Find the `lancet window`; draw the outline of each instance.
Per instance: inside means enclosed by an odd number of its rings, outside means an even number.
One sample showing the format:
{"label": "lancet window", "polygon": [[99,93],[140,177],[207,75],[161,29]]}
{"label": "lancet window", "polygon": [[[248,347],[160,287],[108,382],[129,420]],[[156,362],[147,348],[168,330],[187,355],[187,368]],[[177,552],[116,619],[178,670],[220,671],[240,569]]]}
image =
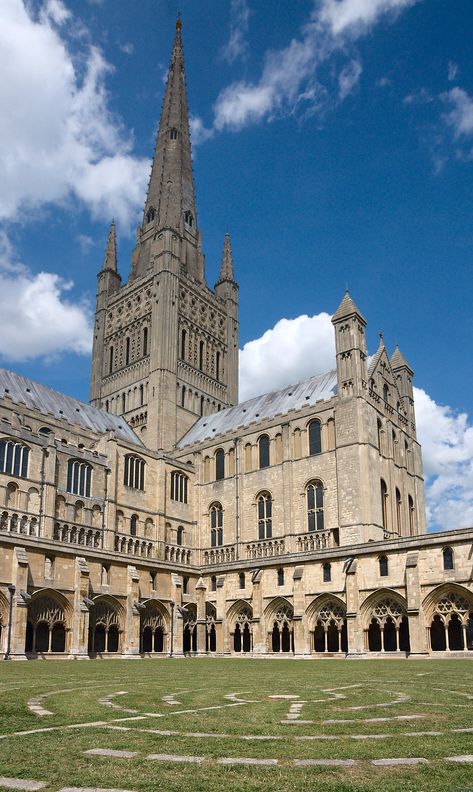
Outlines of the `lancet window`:
{"label": "lancet window", "polygon": [[307,517],[308,531],[311,532],[325,529],[324,528],[324,490],[322,482],[316,480],[309,483],[306,490],[307,504]]}
{"label": "lancet window", "polygon": [[28,472],[29,448],[24,444],[10,440],[0,440],[0,472],[8,474],[13,476],[27,478]]}
{"label": "lancet window", "polygon": [[75,460],[71,459],[68,463],[67,482],[67,491],[72,494],[90,498],[91,490],[92,466],[89,464],[80,460]]}

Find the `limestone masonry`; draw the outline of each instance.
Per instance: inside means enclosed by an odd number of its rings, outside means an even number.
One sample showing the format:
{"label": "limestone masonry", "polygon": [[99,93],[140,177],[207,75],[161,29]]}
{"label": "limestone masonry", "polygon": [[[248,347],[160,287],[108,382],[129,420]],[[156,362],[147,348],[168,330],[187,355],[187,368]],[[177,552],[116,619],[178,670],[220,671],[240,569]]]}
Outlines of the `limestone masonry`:
{"label": "limestone masonry", "polygon": [[365,336],[366,320],[347,291],[332,318],[336,342],[336,370],[238,405],[238,295],[229,234],[224,237],[220,278],[213,289],[206,284],[194,189],[181,31],[178,21],[142,222],[138,229],[129,281],[122,285],[117,266],[115,228],[112,223],[98,282],[89,406],[6,370],[0,370],[0,650],[11,658],[181,655],[191,653],[358,657],[370,654],[416,656],[473,650],[473,594],[471,561],[473,529],[426,534],[422,457],[416,434],[411,367],[397,347],[390,357],[382,341],[368,367]]}

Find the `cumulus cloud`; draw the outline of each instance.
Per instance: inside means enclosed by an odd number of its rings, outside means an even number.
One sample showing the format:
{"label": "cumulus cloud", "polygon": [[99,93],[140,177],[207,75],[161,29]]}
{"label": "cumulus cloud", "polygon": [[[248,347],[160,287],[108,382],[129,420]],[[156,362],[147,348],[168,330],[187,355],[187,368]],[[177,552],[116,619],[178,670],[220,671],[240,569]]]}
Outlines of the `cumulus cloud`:
{"label": "cumulus cloud", "polygon": [[77,199],[91,211],[94,217],[108,220],[112,215],[125,227],[134,222],[144,192],[149,171],[149,161],[131,156],[132,138],[124,129],[120,120],[110,111],[105,83],[111,68],[97,47],[68,37],[67,30],[72,21],[71,11],[59,0],[43,2],[37,15],[21,0],[11,0],[0,4],[0,103],[3,109],[0,125],[0,220],[24,219],[26,213],[48,203],[62,203],[72,198]]}
{"label": "cumulus cloud", "polygon": [[52,358],[66,352],[81,354],[90,354],[92,343],[92,328],[90,307],[84,302],[76,302],[66,297],[73,285],[56,274],[47,272],[31,273],[26,266],[15,260],[13,250],[5,232],[0,232],[0,358],[7,362],[20,361],[36,358]]}
{"label": "cumulus cloud", "polygon": [[281,319],[272,329],[268,330],[259,338],[248,342],[240,352],[240,398],[244,400],[256,395],[277,389],[315,374],[329,370],[335,366],[335,349],[333,328],[329,314],[324,313],[314,316],[302,315],[294,319]]}
{"label": "cumulus cloud", "polygon": [[248,30],[251,12],[247,4],[246,0],[231,0],[230,15],[230,35],[227,44],[222,48],[221,55],[224,60],[231,64],[239,58],[244,58],[248,50],[248,44],[246,37]]}
{"label": "cumulus cloud", "polygon": [[[415,387],[414,392],[418,437],[423,453],[428,521],[431,530],[460,528],[473,525],[473,423],[469,417],[449,406],[439,404],[421,389]],[[331,317],[325,312],[311,317],[303,315],[293,319],[282,319],[260,337],[247,343],[240,352],[240,396],[242,400],[292,384],[310,376],[335,368],[335,345]]]}
{"label": "cumulus cloud", "polygon": [[[279,115],[320,112],[329,104],[343,101],[353,90],[357,84],[362,71],[360,60],[353,50],[354,44],[359,37],[366,34],[384,17],[388,18],[415,4],[416,0],[314,0],[312,13],[297,37],[293,38],[287,46],[277,51],[266,51],[260,80],[252,82],[245,80],[235,81],[223,89],[215,102],[213,128],[217,131],[228,129],[238,131],[248,124],[260,122],[265,119],[270,120]],[[319,75],[320,67],[332,58],[334,69],[326,70],[324,79]],[[327,72],[333,76],[327,78]]]}

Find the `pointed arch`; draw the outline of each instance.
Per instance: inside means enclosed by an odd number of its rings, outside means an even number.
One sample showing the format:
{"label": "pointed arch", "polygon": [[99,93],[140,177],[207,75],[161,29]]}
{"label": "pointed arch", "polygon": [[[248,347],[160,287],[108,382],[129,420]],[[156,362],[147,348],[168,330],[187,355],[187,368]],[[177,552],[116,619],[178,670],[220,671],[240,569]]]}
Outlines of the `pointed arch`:
{"label": "pointed arch", "polygon": [[[422,608],[427,621],[432,619],[436,612],[439,612],[439,604],[445,603],[443,609],[445,613],[450,612],[466,613],[468,609],[473,612],[473,592],[460,584],[452,583],[443,583],[432,590],[424,599],[422,603]],[[447,604],[448,600],[451,604],[450,608]]]}
{"label": "pointed arch", "polygon": [[360,610],[361,619],[364,629],[368,629],[370,620],[377,605],[383,602],[392,601],[394,609],[399,609],[399,613],[407,614],[407,602],[405,598],[397,592],[388,588],[381,588],[368,596],[361,605]]}

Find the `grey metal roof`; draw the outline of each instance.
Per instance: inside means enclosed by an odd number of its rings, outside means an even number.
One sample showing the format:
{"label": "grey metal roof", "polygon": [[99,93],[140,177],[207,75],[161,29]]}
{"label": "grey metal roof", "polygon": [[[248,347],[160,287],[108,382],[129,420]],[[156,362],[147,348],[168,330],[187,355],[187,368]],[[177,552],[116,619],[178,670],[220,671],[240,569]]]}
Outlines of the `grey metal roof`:
{"label": "grey metal roof", "polygon": [[46,417],[51,416],[58,420],[65,421],[96,433],[115,432],[118,438],[137,445],[143,444],[123,418],[111,414],[103,410],[82,402],[34,381],[28,379],[6,369],[0,369],[0,398],[8,397],[16,404],[22,404],[31,409],[36,410]]}
{"label": "grey metal roof", "polygon": [[177,445],[178,449],[213,438],[240,428],[246,428],[251,424],[285,414],[292,410],[298,410],[308,406],[315,406],[317,401],[330,399],[337,393],[337,383],[336,370],[309,378],[297,384],[289,386],[281,390],[260,396],[200,419],[194,425],[181,439]]}

